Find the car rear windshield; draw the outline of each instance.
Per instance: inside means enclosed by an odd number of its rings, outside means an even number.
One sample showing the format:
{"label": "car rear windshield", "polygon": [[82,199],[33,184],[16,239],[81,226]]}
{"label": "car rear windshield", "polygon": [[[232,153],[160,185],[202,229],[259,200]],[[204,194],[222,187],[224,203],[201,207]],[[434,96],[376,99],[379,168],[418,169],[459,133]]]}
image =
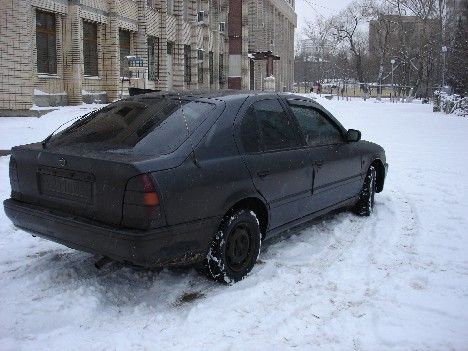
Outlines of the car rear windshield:
{"label": "car rear windshield", "polygon": [[209,111],[215,108],[214,104],[204,102],[160,97],[162,98],[148,98],[137,100],[127,100],[116,102],[81,119],[53,137],[50,142],[50,146],[80,146],[97,150],[107,150],[119,153],[135,152],[141,154],[161,155],[170,153],[177,149],[207,117]]}

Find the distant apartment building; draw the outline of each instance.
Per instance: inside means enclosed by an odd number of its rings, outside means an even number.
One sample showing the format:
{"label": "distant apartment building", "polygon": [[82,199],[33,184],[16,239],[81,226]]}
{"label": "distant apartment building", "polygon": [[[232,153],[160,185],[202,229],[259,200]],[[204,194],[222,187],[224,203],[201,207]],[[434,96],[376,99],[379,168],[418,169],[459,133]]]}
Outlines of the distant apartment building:
{"label": "distant apartment building", "polygon": [[441,27],[439,19],[427,19],[425,22],[416,16],[384,15],[375,20],[371,20],[369,24],[369,52],[371,56],[380,52],[386,44],[388,56],[397,56],[401,53],[397,52],[403,45],[408,51],[414,51],[415,54],[419,52],[419,48],[421,44],[421,39],[425,36],[429,38],[439,36]]}
{"label": "distant apartment building", "polygon": [[[34,105],[76,105],[85,102],[111,102],[127,94],[128,87],[168,90],[264,89],[266,76],[274,76],[275,90],[290,90],[293,81],[295,13],[293,0],[42,0],[0,0],[0,109],[7,110],[29,109]],[[144,66],[137,69],[129,68],[129,58],[133,56],[141,58]]]}

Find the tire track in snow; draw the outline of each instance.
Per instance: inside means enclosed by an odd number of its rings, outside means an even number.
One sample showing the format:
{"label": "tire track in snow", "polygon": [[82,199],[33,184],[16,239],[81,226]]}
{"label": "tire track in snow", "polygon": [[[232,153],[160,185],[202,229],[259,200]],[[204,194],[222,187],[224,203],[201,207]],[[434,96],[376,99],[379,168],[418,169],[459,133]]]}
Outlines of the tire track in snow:
{"label": "tire track in snow", "polygon": [[[392,292],[396,289],[395,284],[411,284],[404,279],[406,273],[414,270],[418,264],[418,254],[415,243],[419,235],[419,220],[415,208],[408,195],[400,188],[387,189],[387,194],[381,197],[386,206],[377,206],[375,225],[368,250],[369,261],[374,267],[367,267],[366,272],[367,299],[368,309],[371,313],[370,318],[369,330],[378,343],[391,347],[399,345],[387,332],[380,332],[388,327],[388,320],[385,312],[388,308],[388,304],[394,305],[393,310],[401,305],[398,301],[392,300]],[[388,220],[393,217],[393,221]]]}
{"label": "tire track in snow", "polygon": [[[393,261],[399,259],[397,252],[406,251],[407,257],[405,263],[411,264],[411,257],[415,254],[413,242],[417,232],[417,218],[410,203],[403,194],[393,191],[391,196],[386,195],[377,201],[375,213],[369,218],[362,218],[356,217],[351,214],[341,213],[329,220],[304,230],[293,239],[291,250],[297,245],[304,243],[309,244],[320,242],[320,232],[328,233],[328,242],[322,248],[320,252],[312,257],[306,262],[289,262],[285,246],[288,240],[279,245],[276,252],[269,257],[264,258],[266,262],[272,261],[279,267],[286,267],[303,275],[304,266],[308,274],[314,275],[323,284],[322,289],[326,291],[333,302],[334,308],[328,315],[321,315],[316,323],[318,330],[327,329],[327,324],[334,319],[338,319],[342,313],[349,313],[356,318],[361,318],[366,314],[365,309],[366,305],[373,305],[373,299],[378,298],[380,281],[372,273],[376,266],[387,272],[399,267],[402,263]],[[351,290],[347,287],[341,287],[340,282],[326,281],[322,277],[330,275],[328,271],[332,270],[334,265],[338,265],[344,261],[353,263],[359,255],[363,255],[362,264],[355,269],[365,268],[364,286]],[[388,252],[391,257],[390,265],[386,259],[382,261],[381,257],[383,251]],[[352,341],[356,348],[359,349],[360,341],[358,337]]]}

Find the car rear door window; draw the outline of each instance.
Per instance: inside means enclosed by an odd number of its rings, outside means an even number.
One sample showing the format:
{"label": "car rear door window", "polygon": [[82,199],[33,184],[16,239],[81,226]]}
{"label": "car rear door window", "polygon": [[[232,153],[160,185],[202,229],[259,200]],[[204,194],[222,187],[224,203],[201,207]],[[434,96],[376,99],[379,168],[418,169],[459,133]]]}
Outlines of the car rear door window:
{"label": "car rear door window", "polygon": [[300,128],[306,140],[307,145],[312,146],[330,145],[339,143],[343,141],[341,133],[339,129],[320,111],[314,108],[310,107],[291,105],[292,111],[298,122]]}
{"label": "car rear door window", "polygon": [[242,142],[246,152],[269,151],[294,148],[300,146],[300,140],[292,121],[285,112],[278,100],[274,99],[268,99],[255,102],[250,106],[245,115],[241,127]]}
{"label": "car rear door window", "polygon": [[215,108],[213,104],[203,102],[161,97],[162,98],[147,98],[136,100],[125,100],[110,105],[78,121],[51,139],[51,146],[61,146],[80,145],[97,150],[112,150],[118,152],[133,152],[143,154],[159,155],[169,153],[177,149],[205,119],[209,111]]}

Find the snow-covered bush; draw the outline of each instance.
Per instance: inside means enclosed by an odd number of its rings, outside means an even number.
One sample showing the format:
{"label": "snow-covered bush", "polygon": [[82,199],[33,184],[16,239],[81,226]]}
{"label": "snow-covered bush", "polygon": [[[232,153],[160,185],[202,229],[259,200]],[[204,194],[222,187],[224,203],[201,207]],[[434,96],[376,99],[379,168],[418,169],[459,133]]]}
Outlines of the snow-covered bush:
{"label": "snow-covered bush", "polygon": [[457,94],[450,95],[445,92],[437,91],[434,94],[434,109],[433,107],[434,112],[444,112],[447,114],[453,114],[464,117],[468,116],[468,97],[462,97]]}

